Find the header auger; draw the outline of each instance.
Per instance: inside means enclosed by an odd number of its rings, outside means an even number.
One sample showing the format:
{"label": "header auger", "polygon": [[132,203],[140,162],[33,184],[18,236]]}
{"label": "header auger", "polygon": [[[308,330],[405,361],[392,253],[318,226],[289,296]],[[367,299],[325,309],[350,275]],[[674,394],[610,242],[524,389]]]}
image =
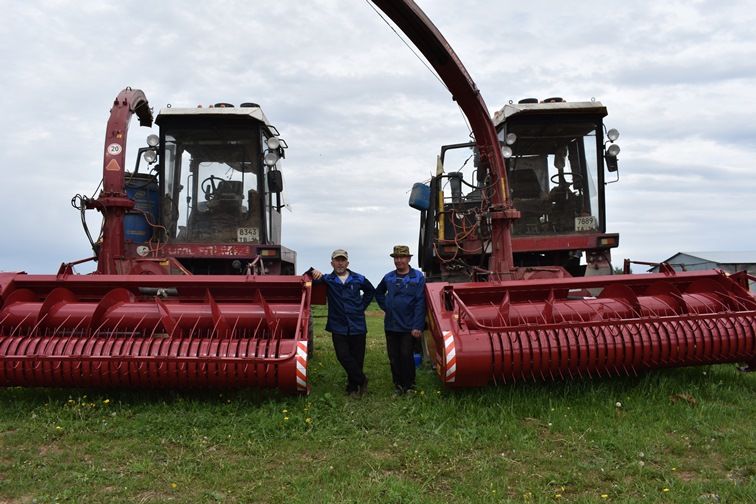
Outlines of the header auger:
{"label": "header auger", "polygon": [[195,389],[252,387],[275,388],[291,393],[307,393],[308,385],[306,376],[310,290],[301,277],[260,276],[138,275],[75,275],[53,276],[14,274],[0,274],[0,293],[3,297],[3,307],[0,313],[0,383],[7,386],[40,386]]}
{"label": "header auger", "polygon": [[[431,284],[428,288],[431,317],[432,347],[436,358],[439,377],[448,387],[466,387],[510,383],[523,380],[543,380],[635,374],[652,369],[732,362],[756,363],[756,300],[742,285],[718,272],[689,272],[672,275],[656,274],[607,277],[559,278],[456,284]],[[601,290],[596,298],[587,293],[594,289]]]}
{"label": "header auger", "polygon": [[[127,88],[116,98],[106,133],[102,191],[96,200],[80,198],[79,209],[97,209],[104,217],[101,239],[92,241],[98,271],[91,275],[74,275],[72,263],[64,264],[56,276],[0,273],[0,386],[44,386],[195,388],[273,387],[290,393],[306,393],[311,293],[309,278],[295,276],[295,253],[280,245],[282,179],[279,165],[287,145],[254,102],[197,109],[164,109],[156,118],[161,133],[143,149],[150,172],[124,172],[128,120],[135,112],[143,125],[153,121],[144,93]],[[468,182],[473,191],[444,200],[442,165],[422,220],[421,260],[428,277],[428,341],[441,381],[452,388],[519,381],[626,374],[655,368],[756,360],[756,300],[747,290],[747,277],[708,272],[576,277],[571,252],[583,250],[594,254],[591,273],[611,271],[608,250],[617,244],[617,235],[605,234],[603,207],[594,214],[580,164],[587,158],[582,130],[562,138],[564,144],[526,140],[532,125],[553,126],[536,106],[522,108],[494,125],[479,90],[453,50],[434,25],[411,0],[373,0],[426,56],[471,124],[477,158],[475,178]],[[526,175],[517,169],[544,167],[539,157],[559,157],[555,188],[542,187],[526,196],[509,184]],[[616,147],[603,150],[600,103],[584,109],[596,134],[597,181],[603,184],[603,170],[616,171]],[[562,232],[573,223],[573,230],[540,250],[536,231]],[[510,142],[509,133],[520,134],[520,141]]]}

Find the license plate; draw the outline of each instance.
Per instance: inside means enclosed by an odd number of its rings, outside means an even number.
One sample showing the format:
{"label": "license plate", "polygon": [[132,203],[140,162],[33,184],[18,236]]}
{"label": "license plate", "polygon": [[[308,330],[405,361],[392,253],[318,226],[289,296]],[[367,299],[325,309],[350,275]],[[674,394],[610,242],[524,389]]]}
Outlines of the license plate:
{"label": "license plate", "polygon": [[245,227],[237,229],[237,242],[255,242],[259,241],[259,231],[257,228],[249,227]]}
{"label": "license plate", "polygon": [[592,231],[597,230],[597,224],[595,216],[581,216],[575,218],[575,231]]}

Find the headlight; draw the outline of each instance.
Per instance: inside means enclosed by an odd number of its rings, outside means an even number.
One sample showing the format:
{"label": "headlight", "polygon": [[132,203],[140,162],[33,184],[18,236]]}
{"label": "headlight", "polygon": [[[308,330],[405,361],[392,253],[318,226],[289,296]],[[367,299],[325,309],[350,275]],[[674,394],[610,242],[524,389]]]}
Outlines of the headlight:
{"label": "headlight", "polygon": [[617,157],[620,152],[620,148],[617,144],[613,144],[608,147],[607,151],[607,155],[611,157]]}
{"label": "headlight", "polygon": [[281,144],[279,139],[275,136],[267,138],[266,143],[268,148],[272,150],[278,150]]}
{"label": "headlight", "polygon": [[154,149],[150,149],[143,152],[143,159],[149,164],[151,164],[155,162],[157,158],[157,153]]}
{"label": "headlight", "polygon": [[148,146],[152,147],[156,147],[159,143],[159,139],[158,135],[152,134],[150,134],[147,138],[147,142]]}
{"label": "headlight", "polygon": [[279,156],[277,152],[274,151],[270,151],[265,154],[264,158],[264,162],[267,166],[271,167],[275,165],[279,159]]}
{"label": "headlight", "polygon": [[502,146],[501,148],[502,156],[507,159],[511,158],[513,154],[511,147],[507,146]]}
{"label": "headlight", "polygon": [[505,140],[507,145],[513,145],[516,141],[518,136],[514,133],[508,133]]}
{"label": "headlight", "polygon": [[607,131],[607,138],[612,142],[616,141],[619,137],[619,130],[613,128]]}

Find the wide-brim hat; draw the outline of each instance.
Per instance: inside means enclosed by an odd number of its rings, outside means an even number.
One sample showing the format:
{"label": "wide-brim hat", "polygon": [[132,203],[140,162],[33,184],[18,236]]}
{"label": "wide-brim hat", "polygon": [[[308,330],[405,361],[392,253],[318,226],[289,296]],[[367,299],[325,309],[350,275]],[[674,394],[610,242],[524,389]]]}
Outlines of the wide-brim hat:
{"label": "wide-brim hat", "polygon": [[393,253],[390,254],[390,257],[402,257],[404,256],[408,257],[412,257],[409,246],[403,245],[395,245],[393,248]]}

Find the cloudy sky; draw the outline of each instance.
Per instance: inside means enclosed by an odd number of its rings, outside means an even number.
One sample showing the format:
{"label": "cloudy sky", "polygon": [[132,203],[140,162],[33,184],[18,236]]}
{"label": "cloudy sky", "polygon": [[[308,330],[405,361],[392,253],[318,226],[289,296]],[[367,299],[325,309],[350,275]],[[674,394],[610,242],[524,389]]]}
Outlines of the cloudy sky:
{"label": "cloudy sky", "polygon": [[[2,115],[0,138],[0,270],[52,274],[61,262],[86,257],[91,252],[70,199],[75,193],[92,194],[101,178],[104,130],[112,98],[126,85],[144,90],[153,107],[252,101],[259,103],[290,145],[284,167],[288,210],[284,214],[284,244],[298,251],[298,272],[311,265],[325,269],[331,249],[341,247],[350,250],[352,267],[377,282],[392,265],[388,254],[393,243],[417,244],[418,213],[406,205],[412,183],[429,179],[440,145],[465,141],[469,131],[446,90],[363,0],[193,1],[0,1],[0,108]],[[598,99],[608,107],[607,125],[621,130],[620,182],[607,187],[608,231],[621,233],[621,245],[613,259],[662,260],[679,251],[756,250],[756,10],[752,2],[669,1],[665,2],[422,0],[418,2],[457,51],[492,111],[518,98],[560,96],[570,100]],[[132,122],[128,146],[134,153],[151,131]]]}

